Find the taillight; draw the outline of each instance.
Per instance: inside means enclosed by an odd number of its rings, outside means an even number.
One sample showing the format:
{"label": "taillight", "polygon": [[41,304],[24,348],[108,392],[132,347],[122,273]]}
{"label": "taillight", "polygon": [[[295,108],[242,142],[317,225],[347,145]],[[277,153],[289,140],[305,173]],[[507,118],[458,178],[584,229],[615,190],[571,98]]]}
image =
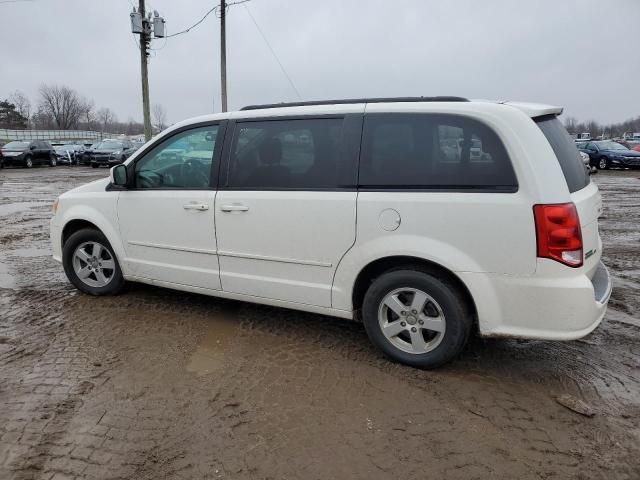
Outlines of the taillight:
{"label": "taillight", "polygon": [[537,239],[537,256],[543,258],[549,258],[572,267],[580,267],[583,263],[583,248],[580,223],[576,207],[573,203],[559,204],[533,205]]}

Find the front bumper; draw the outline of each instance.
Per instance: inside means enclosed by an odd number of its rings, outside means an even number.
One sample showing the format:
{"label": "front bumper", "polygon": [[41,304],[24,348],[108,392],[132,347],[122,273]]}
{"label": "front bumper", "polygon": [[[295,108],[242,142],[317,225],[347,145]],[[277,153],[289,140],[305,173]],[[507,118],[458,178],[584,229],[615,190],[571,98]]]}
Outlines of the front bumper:
{"label": "front bumper", "polygon": [[119,159],[114,158],[96,157],[92,157],[89,163],[101,166],[113,166],[121,163],[123,162]]}
{"label": "front bumper", "polygon": [[50,221],[50,240],[52,245],[53,255],[54,260],[62,263],[62,228],[56,224],[56,216],[54,215]]}
{"label": "front bumper", "polygon": [[23,165],[24,163],[24,157],[23,155],[13,156],[6,156],[2,155],[1,160],[3,164],[8,166],[13,165]]}
{"label": "front bumper", "polygon": [[604,317],[612,290],[612,280],[606,267],[602,262],[598,263],[591,279],[585,270],[575,270],[562,267],[558,276],[558,266],[551,260],[543,259],[535,275],[523,277],[494,274],[461,273],[460,278],[468,287],[476,304],[480,332],[482,336],[554,340],[573,340],[586,336],[598,326]]}
{"label": "front bumper", "polygon": [[627,167],[640,167],[640,157],[636,158],[614,158],[610,159],[612,165]]}

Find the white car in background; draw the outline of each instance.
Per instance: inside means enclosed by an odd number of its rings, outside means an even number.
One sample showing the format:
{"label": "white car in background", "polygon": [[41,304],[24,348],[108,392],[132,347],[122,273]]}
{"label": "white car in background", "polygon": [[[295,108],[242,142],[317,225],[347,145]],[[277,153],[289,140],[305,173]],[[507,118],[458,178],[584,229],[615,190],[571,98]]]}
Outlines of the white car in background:
{"label": "white car in background", "polygon": [[177,123],[112,171],[109,177],[69,191],[56,200],[51,226],[54,258],[62,263],[69,280],[85,294],[104,295],[120,293],[126,281],[142,282],[191,292],[362,320],[371,341],[392,359],[417,367],[437,367],[457,356],[471,334],[532,339],[567,340],[583,337],[596,328],[603,318],[611,291],[611,279],[601,259],[602,247],[597,225],[603,206],[597,186],[591,182],[572,139],[557,118],[562,108],[535,104],[478,102],[452,97],[313,102],[251,107],[235,112],[204,116]]}

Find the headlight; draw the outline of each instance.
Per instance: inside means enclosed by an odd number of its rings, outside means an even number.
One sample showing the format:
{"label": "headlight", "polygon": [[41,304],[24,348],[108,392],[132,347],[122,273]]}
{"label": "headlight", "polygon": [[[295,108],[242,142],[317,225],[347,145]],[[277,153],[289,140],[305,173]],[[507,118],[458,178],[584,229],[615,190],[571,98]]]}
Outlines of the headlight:
{"label": "headlight", "polygon": [[119,155],[123,152],[119,150],[116,151],[112,152],[112,155]]}

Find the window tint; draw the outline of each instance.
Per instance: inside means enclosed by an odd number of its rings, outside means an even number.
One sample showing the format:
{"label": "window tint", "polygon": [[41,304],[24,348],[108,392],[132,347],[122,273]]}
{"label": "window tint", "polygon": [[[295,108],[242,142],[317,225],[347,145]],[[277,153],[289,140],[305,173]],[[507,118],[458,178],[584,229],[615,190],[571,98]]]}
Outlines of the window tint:
{"label": "window tint", "polygon": [[570,193],[580,190],[589,184],[590,179],[578,150],[567,131],[556,116],[546,116],[535,119],[537,124],[544,134],[552,148],[558,160],[568,186]]}
{"label": "window tint", "polygon": [[233,188],[282,189],[329,188],[344,185],[344,178],[352,169],[352,163],[347,164],[340,161],[343,119],[297,119],[284,120],[240,122],[236,124],[231,150],[226,186]]}
{"label": "window tint", "polygon": [[149,152],[135,164],[135,182],[136,188],[166,188],[201,189],[209,187],[213,156],[219,126],[207,126],[186,131],[171,137]]}
{"label": "window tint", "polygon": [[359,180],[361,186],[367,188],[432,188],[439,189],[462,188],[488,188],[509,191],[514,191],[518,186],[511,163],[503,144],[492,130],[478,121],[455,115],[425,114],[371,114],[366,116]]}

